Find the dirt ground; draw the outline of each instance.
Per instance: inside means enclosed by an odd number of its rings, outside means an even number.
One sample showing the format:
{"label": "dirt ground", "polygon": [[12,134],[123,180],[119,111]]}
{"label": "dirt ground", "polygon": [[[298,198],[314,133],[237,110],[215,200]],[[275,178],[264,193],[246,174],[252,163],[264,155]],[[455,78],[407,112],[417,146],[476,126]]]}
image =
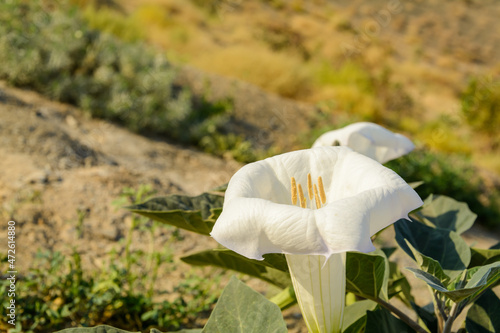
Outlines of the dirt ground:
{"label": "dirt ground", "polygon": [[[140,184],[151,184],[159,196],[177,193],[195,195],[227,182],[233,173],[241,167],[240,163],[207,155],[194,149],[134,134],[118,126],[102,121],[89,119],[78,110],[70,106],[48,101],[35,93],[11,88],[0,84],[0,204],[0,231],[5,235],[8,220],[16,220],[17,268],[21,275],[33,264],[34,256],[38,249],[47,249],[68,254],[75,248],[81,253],[84,267],[91,269],[102,266],[109,252],[115,247],[130,227],[131,215],[124,209],[118,209],[111,203],[119,197],[123,187],[138,188]],[[217,246],[212,239],[185,232],[182,241],[175,245],[176,256]],[[475,243],[477,247],[487,247],[497,242],[499,238],[476,227],[464,235],[469,243]],[[291,332],[306,332],[297,307],[286,312],[287,321]],[[158,283],[163,287],[174,285],[182,277],[181,268],[162,278]],[[137,231],[134,235],[134,247],[148,246],[149,236],[143,232]],[[172,238],[169,230],[160,228],[156,240],[158,245],[165,244]],[[77,222],[82,211],[84,215],[82,235],[78,235]],[[427,300],[417,289],[415,295],[420,303],[424,305]],[[266,288],[259,282],[251,281],[251,285],[262,290]],[[407,266],[412,264],[402,255],[399,259]],[[6,241],[1,241],[1,250],[6,252]],[[393,242],[391,235],[387,234],[387,244]],[[411,282],[417,282],[408,273]],[[425,286],[418,284],[423,291]]]}

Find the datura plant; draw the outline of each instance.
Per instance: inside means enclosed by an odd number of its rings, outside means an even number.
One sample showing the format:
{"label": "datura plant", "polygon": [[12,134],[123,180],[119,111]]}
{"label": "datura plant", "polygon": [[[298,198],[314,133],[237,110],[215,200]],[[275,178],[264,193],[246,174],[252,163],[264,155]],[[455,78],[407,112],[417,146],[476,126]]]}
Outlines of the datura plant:
{"label": "datura plant", "polygon": [[424,204],[414,190],[394,172],[373,160],[344,147],[320,147],[311,149],[287,153],[244,166],[231,178],[225,196],[223,210],[215,225],[211,234],[213,238],[226,247],[248,258],[262,260],[262,255],[268,253],[285,253],[298,302],[310,333],[333,333],[340,332],[344,307],[345,285],[345,263],[347,251],[369,252],[375,250],[369,237],[401,218],[408,218],[408,213]]}
{"label": "datura plant", "polygon": [[[470,229],[477,217],[465,204],[443,195],[431,195],[423,201],[409,185],[395,173],[379,164],[410,152],[413,146],[407,139],[373,124],[360,123],[326,135],[314,146],[326,146],[287,153],[246,165],[233,176],[228,184],[194,197],[176,194],[157,198],[129,207],[131,211],[172,226],[213,238],[224,246],[186,255],[180,259],[191,265],[219,267],[262,280],[281,290],[268,299],[232,276],[203,328],[178,331],[194,333],[287,333],[287,327],[280,310],[298,303],[309,332],[376,333],[416,332],[421,333],[487,333],[500,332],[500,299],[493,290],[500,282],[500,243],[486,249],[469,246],[460,235]],[[423,294],[418,301],[412,296],[412,285],[404,273],[413,275],[427,285],[429,291],[428,304],[420,304]],[[385,247],[376,250],[371,239],[388,229],[395,234],[395,239],[384,240]],[[67,329],[67,333],[126,332],[107,326],[93,328]],[[390,260],[394,252],[405,253],[412,259],[412,266],[401,270],[400,261]],[[148,327],[134,326],[144,332]],[[151,313],[144,313],[144,318],[151,318]],[[164,331],[172,328],[156,326]],[[398,307],[391,301],[396,298]],[[155,328],[150,333],[160,333]]]}
{"label": "datura plant", "polygon": [[333,146],[337,145],[346,146],[364,155],[374,159],[381,163],[385,163],[391,160],[395,159],[411,152],[415,147],[411,140],[400,134],[392,132],[377,124],[366,122],[359,122],[347,126],[343,128],[327,132],[321,135],[314,143],[312,147],[329,146]]}

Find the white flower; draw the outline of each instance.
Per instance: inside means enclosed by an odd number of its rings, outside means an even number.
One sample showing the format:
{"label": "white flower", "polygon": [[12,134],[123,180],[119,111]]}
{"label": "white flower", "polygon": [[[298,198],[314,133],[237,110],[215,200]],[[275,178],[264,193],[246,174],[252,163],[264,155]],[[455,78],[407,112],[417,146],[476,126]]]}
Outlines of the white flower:
{"label": "white flower", "polygon": [[327,146],[335,145],[336,141],[340,145],[349,147],[355,151],[374,159],[381,163],[383,163],[402,156],[412,151],[415,147],[413,143],[407,138],[400,134],[394,133],[377,124],[366,122],[361,122],[352,124],[340,129],[327,132],[320,136],[314,143],[312,147]]}
{"label": "white flower", "polygon": [[[346,147],[319,147],[311,149],[287,153],[246,165],[233,176],[229,183],[222,212],[215,225],[211,234],[219,243],[236,252],[249,258],[261,260],[266,253],[282,253],[286,255],[298,301],[310,332],[339,332],[343,314],[345,287],[345,251],[368,252],[374,250],[370,237],[375,233],[401,218],[407,218],[408,213],[422,205],[422,201],[413,189],[395,173],[373,160],[357,153]],[[304,195],[302,184],[306,190]]]}

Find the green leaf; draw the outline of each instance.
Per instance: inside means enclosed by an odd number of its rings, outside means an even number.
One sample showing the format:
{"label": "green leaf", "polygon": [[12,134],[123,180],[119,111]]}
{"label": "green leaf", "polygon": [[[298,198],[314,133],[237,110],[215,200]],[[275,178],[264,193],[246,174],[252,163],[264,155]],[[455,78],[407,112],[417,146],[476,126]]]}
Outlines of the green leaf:
{"label": "green leaf", "polygon": [[382,308],[377,310],[367,312],[366,325],[365,333],[399,333],[404,332],[409,333],[415,331],[405,323],[391,314],[388,310]]}
{"label": "green leaf", "polygon": [[469,269],[470,268],[478,266],[482,266],[493,263],[499,261],[500,261],[500,249],[485,249],[471,248],[471,261],[469,265]]}
{"label": "green leaf", "polygon": [[[167,332],[168,333],[201,333],[202,331],[202,329],[184,329],[179,331],[175,331]],[[153,329],[149,332],[152,333],[162,333],[159,330]]]}
{"label": "green leaf", "polygon": [[366,322],[366,314],[368,310],[373,310],[377,307],[377,303],[369,300],[361,300],[363,301],[358,301],[346,307],[344,311],[343,322],[342,329],[343,327],[343,333],[358,333],[363,332]]}
{"label": "green leaf", "polygon": [[464,287],[464,289],[471,289],[480,288],[473,295],[471,298],[471,302],[475,299],[483,292],[487,289],[491,287],[500,280],[500,261],[484,266],[480,267],[474,274]]}
{"label": "green leaf", "polygon": [[466,203],[460,202],[446,196],[438,195],[433,195],[431,194],[424,202],[423,208],[414,214],[428,222],[433,226],[437,228],[452,230],[459,234],[460,234],[469,229],[474,223],[477,217],[477,215],[471,211]]}
{"label": "green leaf", "polygon": [[165,197],[154,198],[140,204],[127,207],[126,208],[136,213],[147,217],[157,221],[204,235],[209,235],[217,218],[220,214],[224,199],[222,196],[208,193],[204,193],[195,197],[179,195],[173,195]]}
{"label": "green leaf", "polygon": [[422,320],[430,331],[431,332],[437,332],[438,330],[438,321],[435,315],[434,310],[434,305],[432,302],[423,307],[419,307],[419,306],[412,302],[411,306]]}
{"label": "green leaf", "polygon": [[253,332],[258,333],[264,332],[275,333],[287,333],[287,328],[282,316],[280,309],[277,305],[269,301],[262,295],[247,286],[233,276],[224,290],[209,319],[202,332],[207,333],[225,333],[229,332],[236,333],[249,333]]}
{"label": "green leaf", "polygon": [[466,328],[468,333],[491,333],[500,332],[500,316],[498,315],[500,312],[500,300],[496,294],[491,290],[487,290],[477,299],[468,311],[466,319]]}
{"label": "green leaf", "polygon": [[474,273],[470,279],[464,287],[453,290],[449,290],[442,284],[440,280],[428,273],[418,269],[410,268],[406,268],[414,273],[416,277],[426,282],[431,287],[455,302],[459,302],[467,298],[469,298],[468,302],[472,302],[486,290],[500,280],[500,261],[492,264],[478,268],[477,267],[472,269]]}
{"label": "green leaf", "polygon": [[387,283],[388,277],[387,260],[385,256],[380,254],[375,254],[352,252],[347,252],[346,259],[346,291],[351,292],[355,294],[369,299],[373,299],[387,295]]}
{"label": "green leaf", "polygon": [[70,328],[55,332],[58,333],[141,333],[139,332],[133,332],[120,329],[106,325],[98,325],[100,326],[92,327],[86,327]]}
{"label": "green leaf", "polygon": [[229,269],[256,277],[273,284],[281,288],[285,288],[291,284],[291,280],[288,271],[286,260],[282,254],[268,254],[264,255],[265,259],[261,261],[257,260],[249,259],[230,250],[226,249],[214,249],[200,252],[187,256],[181,258],[182,261],[192,265],[204,266],[208,265],[220,267],[225,269]]}
{"label": "green leaf", "polygon": [[396,235],[396,241],[400,246],[410,257],[415,258],[405,239],[420,253],[439,262],[445,274],[452,280],[461,274],[469,264],[471,255],[470,249],[462,238],[458,234],[453,231],[439,228],[432,228],[412,219],[412,222],[405,220],[400,220],[394,224]]}
{"label": "green leaf", "polygon": [[432,275],[437,278],[446,286],[450,281],[450,277],[445,274],[439,262],[433,259],[422,254],[417,250],[407,241],[407,245],[408,245],[420,269]]}
{"label": "green leaf", "polygon": [[444,286],[440,280],[431,274],[426,272],[422,270],[409,267],[406,267],[406,269],[414,273],[415,276],[425,282],[431,287],[436,290],[444,293],[448,292],[448,289]]}

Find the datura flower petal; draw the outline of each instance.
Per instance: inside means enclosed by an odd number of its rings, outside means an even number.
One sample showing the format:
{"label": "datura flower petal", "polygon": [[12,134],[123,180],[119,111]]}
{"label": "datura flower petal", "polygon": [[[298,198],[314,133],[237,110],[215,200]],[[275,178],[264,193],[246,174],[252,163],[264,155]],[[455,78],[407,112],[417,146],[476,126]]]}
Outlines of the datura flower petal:
{"label": "datura flower petal", "polygon": [[[369,252],[374,249],[370,237],[375,233],[401,218],[407,218],[407,214],[423,204],[421,199],[411,187],[394,172],[375,161],[353,151],[346,147],[319,147],[311,149],[286,153],[244,166],[230,180],[225,196],[223,210],[214,227],[211,234],[214,239],[226,247],[249,258],[261,260],[266,253],[281,253],[299,255],[320,255],[329,258],[332,254],[353,251]],[[291,176],[300,184],[307,184],[308,173],[317,177],[321,176],[327,201],[318,209],[314,209],[312,201],[306,209],[293,205],[291,198]]]}
{"label": "datura flower petal", "polygon": [[364,155],[374,159],[381,163],[383,163],[402,156],[412,151],[415,147],[413,143],[407,138],[400,134],[394,133],[377,124],[366,122],[361,122],[352,124],[340,129],[327,132],[322,135],[314,142],[313,147],[326,146],[330,146],[338,144],[342,146],[347,146],[356,151]]}

